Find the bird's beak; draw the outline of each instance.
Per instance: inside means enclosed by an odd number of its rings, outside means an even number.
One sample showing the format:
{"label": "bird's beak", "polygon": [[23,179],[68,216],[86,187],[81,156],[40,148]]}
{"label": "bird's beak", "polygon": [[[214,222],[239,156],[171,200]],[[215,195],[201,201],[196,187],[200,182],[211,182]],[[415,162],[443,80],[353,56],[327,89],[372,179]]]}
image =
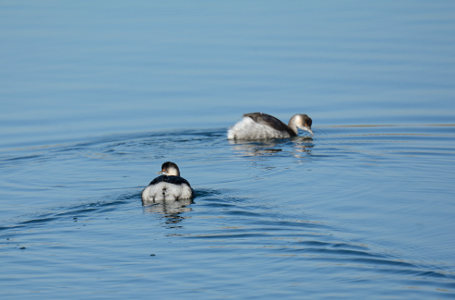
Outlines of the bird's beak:
{"label": "bird's beak", "polygon": [[305,125],[303,129],[308,132],[312,135],[314,135],[312,130],[310,130],[312,129],[306,126]]}
{"label": "bird's beak", "polygon": [[157,173],[157,174],[162,175],[166,175],[168,174],[164,171],[160,171],[158,172]]}

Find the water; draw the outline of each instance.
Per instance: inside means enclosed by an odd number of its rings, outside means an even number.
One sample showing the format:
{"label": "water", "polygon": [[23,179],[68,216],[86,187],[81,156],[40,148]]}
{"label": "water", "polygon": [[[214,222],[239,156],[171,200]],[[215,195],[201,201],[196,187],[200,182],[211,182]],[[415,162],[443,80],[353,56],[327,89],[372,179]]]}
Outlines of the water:
{"label": "water", "polygon": [[[349,298],[450,299],[455,298],[455,187],[455,102],[455,34],[455,6],[452,2],[392,1],[365,4],[361,1],[308,3],[302,1],[230,3],[177,1],[172,3],[116,2],[79,3],[7,1],[0,4],[0,64],[0,295],[2,299],[119,298],[133,297],[167,299],[190,297],[201,299]],[[246,112],[265,111],[285,120],[298,111],[312,116],[315,136],[264,142],[232,143],[226,140],[226,129]],[[164,160],[175,160],[196,191],[195,202],[142,207],[140,191],[155,175]]]}

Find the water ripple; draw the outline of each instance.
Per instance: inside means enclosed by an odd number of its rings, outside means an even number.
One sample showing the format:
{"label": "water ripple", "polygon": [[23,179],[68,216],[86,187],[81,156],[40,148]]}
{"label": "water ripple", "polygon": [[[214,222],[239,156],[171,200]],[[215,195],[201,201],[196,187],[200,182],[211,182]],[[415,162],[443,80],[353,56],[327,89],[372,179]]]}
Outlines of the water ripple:
{"label": "water ripple", "polygon": [[[315,128],[315,137],[261,142],[229,143],[225,138],[225,130],[188,130],[141,133],[98,138],[84,142],[37,149],[23,149],[17,153],[5,155],[0,159],[1,166],[21,166],[45,162],[51,164],[83,159],[85,164],[96,163],[110,171],[123,162],[127,162],[129,172],[136,172],[145,165],[158,163],[172,155],[185,161],[189,167],[188,174],[193,173],[195,193],[194,201],[160,204],[144,207],[140,205],[140,187],[126,189],[122,178],[110,186],[110,174],[102,173],[106,178],[85,179],[86,173],[79,174],[80,178],[74,179],[87,194],[103,192],[111,187],[111,196],[73,205],[48,208],[46,212],[18,216],[1,227],[0,234],[6,238],[21,237],[34,239],[35,229],[59,228],[63,220],[73,226],[84,218],[93,220],[100,215],[110,217],[123,211],[126,203],[134,203],[140,213],[126,235],[141,234],[135,242],[154,248],[165,237],[162,252],[178,251],[176,244],[183,245],[185,251],[209,260],[215,248],[219,257],[234,255],[247,259],[252,257],[266,266],[274,259],[280,261],[271,272],[296,266],[321,267],[349,282],[369,282],[381,276],[383,284],[389,281],[401,285],[415,285],[421,288],[445,290],[429,293],[432,297],[449,297],[453,295],[455,277],[450,266],[424,262],[405,249],[390,249],[371,242],[371,228],[364,229],[365,220],[360,229],[340,218],[362,217],[363,212],[375,217],[374,209],[378,207],[388,212],[379,202],[368,202],[376,185],[356,183],[364,177],[368,179],[372,172],[388,171],[389,179],[401,187],[404,180],[396,175],[396,169],[404,166],[405,159],[410,159],[413,168],[419,168],[423,162],[412,158],[423,158],[432,165],[448,164],[454,161],[454,132],[445,127],[369,126],[354,126],[331,126],[321,129]],[[59,189],[66,192],[71,189],[68,184],[53,182],[51,187],[38,181],[26,183],[20,178],[5,178],[3,185],[10,189],[33,193]],[[435,181],[424,191],[428,194],[441,183]],[[17,244],[8,239],[2,246],[7,248]],[[110,247],[109,243],[103,241],[93,247]],[[122,237],[121,245],[131,243],[128,238]],[[413,202],[406,210],[411,211],[419,203]],[[207,159],[206,149],[211,149],[212,159]],[[129,223],[113,226],[120,230]],[[407,179],[420,183],[420,177]],[[134,176],[124,171],[119,176]],[[86,188],[87,183],[94,183],[90,190]],[[147,166],[142,174],[150,175]],[[393,195],[400,201],[399,194],[400,190]],[[351,278],[343,278],[351,273],[356,274]],[[297,269],[292,276],[301,276]],[[427,168],[421,168],[422,174],[426,174]],[[279,198],[273,197],[277,189]]]}
{"label": "water ripple", "polygon": [[52,212],[39,214],[23,221],[16,222],[15,224],[9,225],[4,225],[0,227],[0,232],[5,231],[6,234],[9,230],[33,228],[37,226],[41,226],[63,219],[70,219],[75,220],[79,218],[92,216],[95,213],[102,213],[118,209],[119,206],[129,202],[133,199],[137,199],[139,197],[138,193],[132,193],[130,194],[125,194],[120,196],[114,200],[90,202],[89,203],[79,204],[72,206],[55,208]]}

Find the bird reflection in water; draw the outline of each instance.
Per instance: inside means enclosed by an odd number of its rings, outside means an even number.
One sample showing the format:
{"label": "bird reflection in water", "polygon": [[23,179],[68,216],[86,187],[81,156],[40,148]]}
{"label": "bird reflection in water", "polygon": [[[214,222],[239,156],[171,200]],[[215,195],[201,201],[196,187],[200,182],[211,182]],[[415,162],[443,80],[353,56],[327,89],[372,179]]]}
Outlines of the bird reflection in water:
{"label": "bird reflection in water", "polygon": [[186,218],[180,214],[184,213],[192,211],[191,210],[190,204],[194,203],[192,199],[182,199],[177,201],[166,201],[143,207],[144,212],[149,213],[159,214],[163,215],[166,219],[166,224],[177,224]]}
{"label": "bird reflection in water", "polygon": [[229,140],[229,142],[233,147],[234,150],[239,153],[243,156],[271,156],[276,155],[282,152],[286,153],[287,146],[292,145],[293,147],[292,151],[295,157],[302,157],[302,154],[308,155],[311,154],[311,150],[314,146],[312,137],[303,136],[299,136],[291,139],[280,139],[266,140],[258,142],[238,141],[233,140]]}
{"label": "bird reflection in water", "polygon": [[299,158],[303,156],[311,155],[312,151],[312,149],[314,146],[312,137],[304,137],[298,136],[300,137],[297,137],[292,140],[293,144],[293,153],[294,157]]}

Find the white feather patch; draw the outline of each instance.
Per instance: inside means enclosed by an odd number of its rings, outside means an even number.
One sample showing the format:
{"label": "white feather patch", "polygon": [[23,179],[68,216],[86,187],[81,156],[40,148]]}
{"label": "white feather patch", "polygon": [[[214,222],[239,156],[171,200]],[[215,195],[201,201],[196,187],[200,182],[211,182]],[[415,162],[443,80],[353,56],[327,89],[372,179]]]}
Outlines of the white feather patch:
{"label": "white feather patch", "polygon": [[190,187],[186,184],[175,184],[164,182],[159,182],[159,183],[152,185],[147,186],[142,193],[142,199],[144,204],[150,204],[162,202],[167,201],[175,201],[181,199],[192,199],[192,191]]}
{"label": "white feather patch", "polygon": [[227,135],[228,139],[235,140],[255,140],[277,138],[289,138],[290,136],[288,132],[283,131],[279,131],[269,126],[262,124],[257,123],[248,117],[243,117],[242,119],[229,129]]}

